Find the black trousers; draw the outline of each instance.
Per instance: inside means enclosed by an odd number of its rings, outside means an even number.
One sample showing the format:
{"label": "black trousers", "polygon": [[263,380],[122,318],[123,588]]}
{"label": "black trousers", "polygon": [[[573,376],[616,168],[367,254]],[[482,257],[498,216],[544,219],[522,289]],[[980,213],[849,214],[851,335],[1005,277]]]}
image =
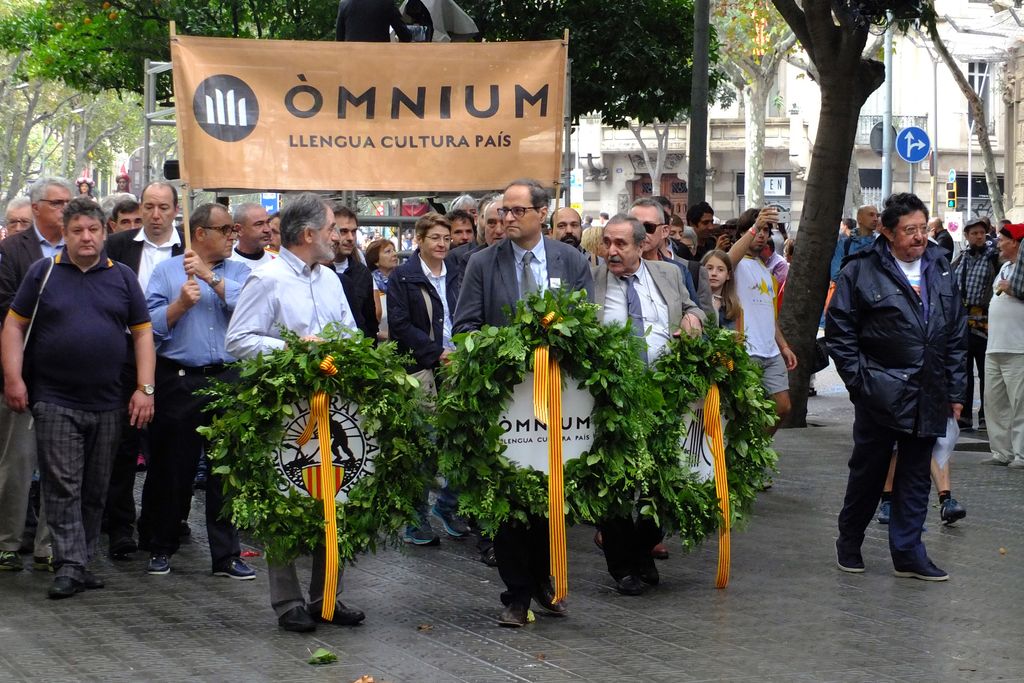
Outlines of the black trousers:
{"label": "black trousers", "polygon": [[664,535],[658,526],[649,518],[641,517],[634,521],[631,516],[606,520],[597,526],[602,534],[602,545],[610,575],[617,581],[627,576],[638,576],[651,573],[655,568],[651,551],[655,545],[661,542]]}
{"label": "black trousers", "polygon": [[506,587],[506,591],[502,593],[501,600],[504,605],[529,606],[532,596],[543,586],[551,586],[548,519],[530,514],[528,525],[518,521],[506,522],[499,527],[494,539],[494,548],[500,576]]}
{"label": "black trousers", "polygon": [[977,369],[981,400],[978,413],[979,421],[984,420],[985,360],[987,345],[987,339],[968,332],[967,371],[967,399],[962,410],[961,419],[971,423],[973,418],[974,370]]}
{"label": "black trousers", "polygon": [[[235,370],[226,370],[215,375],[190,374],[190,369],[184,369],[172,362],[158,357],[156,372],[156,413],[150,428],[150,455],[142,501],[142,515],[145,519],[151,553],[173,555],[179,547],[179,531],[183,507],[191,497],[195,471],[206,441],[196,431],[197,427],[209,425],[211,417],[202,410],[210,402],[209,398],[199,395],[199,391],[207,387],[214,377],[230,382]],[[206,524],[213,568],[218,568],[240,556],[240,544],[237,529],[228,521],[220,518],[224,500],[221,478],[210,474],[206,494]]]}
{"label": "black trousers", "polygon": [[867,527],[873,518],[887,475],[894,444],[899,446],[893,485],[891,516],[888,527],[890,551],[896,569],[920,566],[928,559],[921,537],[927,513],[928,499],[931,485],[930,470],[935,437],[920,437],[891,430],[877,424],[855,403],[855,418],[853,430],[854,447],[849,463],[849,477],[843,506],[838,519],[839,537],[836,545],[843,553],[859,553]]}
{"label": "black trousers", "polygon": [[[125,419],[112,468],[104,512],[103,525],[112,542],[125,538],[132,538],[136,521],[136,507],[134,493],[136,474],[137,456],[140,451],[143,431],[132,426]],[[137,378],[135,363],[131,361],[125,364],[121,374],[122,385],[125,389],[124,404],[128,405],[131,395],[135,391]]]}

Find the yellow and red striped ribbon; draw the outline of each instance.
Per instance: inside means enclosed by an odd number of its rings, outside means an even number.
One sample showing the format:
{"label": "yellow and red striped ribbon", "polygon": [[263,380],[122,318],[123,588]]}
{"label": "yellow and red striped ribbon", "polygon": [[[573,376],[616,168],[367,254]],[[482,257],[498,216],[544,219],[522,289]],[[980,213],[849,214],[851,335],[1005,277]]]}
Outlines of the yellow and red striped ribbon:
{"label": "yellow and red striped ribbon", "polygon": [[548,425],[549,489],[549,533],[550,571],[554,579],[555,594],[553,601],[557,602],[567,596],[567,564],[562,450],[562,417],[561,376],[559,363],[549,352],[549,347],[541,346],[534,350],[534,368],[535,374],[533,392],[534,412],[536,417]]}
{"label": "yellow and red striped ribbon", "polygon": [[[328,622],[333,618],[336,603],[339,561],[337,521],[335,499],[338,490],[335,468],[333,464],[330,427],[329,398],[325,391],[319,390],[314,393],[310,401],[310,416],[302,433],[297,440],[299,446],[305,445],[316,431],[320,456],[319,473],[319,496],[322,500],[325,523],[325,568],[321,617]],[[332,356],[327,356],[320,365],[320,370],[329,376],[337,373]]]}
{"label": "yellow and red striped ribbon", "polygon": [[722,525],[719,529],[719,543],[718,564],[716,578],[716,588],[724,588],[728,585],[730,569],[730,505],[725,456],[724,439],[720,408],[720,393],[717,384],[712,384],[705,399],[703,416],[705,433],[710,436],[716,491],[723,520]]}

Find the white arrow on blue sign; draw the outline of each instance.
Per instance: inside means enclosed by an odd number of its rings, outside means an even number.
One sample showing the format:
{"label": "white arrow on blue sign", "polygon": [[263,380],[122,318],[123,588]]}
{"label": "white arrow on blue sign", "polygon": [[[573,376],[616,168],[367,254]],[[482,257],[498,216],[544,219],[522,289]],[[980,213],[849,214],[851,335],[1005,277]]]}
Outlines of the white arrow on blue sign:
{"label": "white arrow on blue sign", "polygon": [[918,163],[924,160],[927,156],[930,150],[930,140],[926,132],[921,128],[914,126],[902,129],[897,135],[896,142],[896,149],[899,156],[909,163]]}

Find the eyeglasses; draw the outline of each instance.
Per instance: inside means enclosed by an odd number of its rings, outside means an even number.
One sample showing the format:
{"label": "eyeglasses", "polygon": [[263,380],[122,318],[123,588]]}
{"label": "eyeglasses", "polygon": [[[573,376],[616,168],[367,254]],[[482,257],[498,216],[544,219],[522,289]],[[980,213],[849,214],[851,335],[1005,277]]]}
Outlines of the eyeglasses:
{"label": "eyeglasses", "polygon": [[44,199],[40,199],[39,201],[47,204],[54,208],[62,209],[67,206],[70,202],[70,200],[62,199],[56,200]]}
{"label": "eyeglasses", "polygon": [[662,225],[652,222],[643,222],[642,224],[644,227],[647,234],[652,234]]}
{"label": "eyeglasses", "polygon": [[236,232],[234,224],[227,224],[219,226],[200,226],[207,230],[212,230],[220,232],[223,236],[231,236],[235,232]]}
{"label": "eyeglasses", "polygon": [[926,235],[928,230],[927,225],[919,225],[915,226],[905,226],[899,230],[901,233],[909,237],[914,237],[920,235]]}
{"label": "eyeglasses", "polygon": [[32,221],[27,219],[13,219],[7,221],[6,224],[8,226],[28,226],[32,225]]}
{"label": "eyeglasses", "polygon": [[434,234],[430,235],[426,235],[425,239],[432,242],[438,242],[451,243],[451,237],[447,235],[439,234]]}
{"label": "eyeglasses", "polygon": [[526,212],[532,210],[539,211],[539,207],[527,207],[515,206],[513,207],[501,207],[496,209],[499,219],[503,219],[510,213],[516,218],[522,218]]}

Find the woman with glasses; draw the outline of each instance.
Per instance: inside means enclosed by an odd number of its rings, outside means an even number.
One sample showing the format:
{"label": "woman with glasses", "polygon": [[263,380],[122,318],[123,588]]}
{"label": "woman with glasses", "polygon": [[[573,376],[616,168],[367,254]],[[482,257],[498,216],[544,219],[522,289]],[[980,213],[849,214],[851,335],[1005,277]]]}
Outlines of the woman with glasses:
{"label": "woman with glasses", "polygon": [[[432,212],[420,218],[415,225],[416,251],[406,263],[395,269],[388,282],[388,298],[391,338],[397,343],[399,351],[410,354],[413,361],[409,368],[431,399],[437,395],[434,373],[442,367],[454,347],[452,340],[452,320],[459,292],[458,274],[443,263],[451,245],[451,223],[443,216]],[[438,493],[437,502],[429,512],[439,519],[448,535],[454,538],[465,536],[469,531],[467,524],[455,515],[457,499],[446,487]],[[428,517],[427,491],[419,507],[419,525],[406,528],[403,540],[412,545],[438,545],[441,539],[432,532]]]}
{"label": "woman with glasses", "polygon": [[376,239],[367,246],[365,253],[366,263],[371,272],[375,304],[375,308],[379,326],[378,338],[386,341],[389,337],[387,305],[387,294],[390,277],[399,263],[397,252],[393,243],[386,239]]}

